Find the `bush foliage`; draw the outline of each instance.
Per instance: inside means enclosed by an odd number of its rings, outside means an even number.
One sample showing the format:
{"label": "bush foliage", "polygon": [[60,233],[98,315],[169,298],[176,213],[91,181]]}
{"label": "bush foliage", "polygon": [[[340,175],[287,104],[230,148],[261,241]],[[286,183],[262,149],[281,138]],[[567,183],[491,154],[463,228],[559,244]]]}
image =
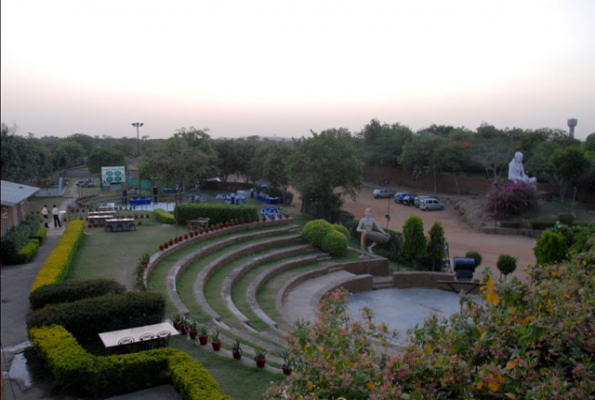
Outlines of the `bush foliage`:
{"label": "bush foliage", "polygon": [[38,250],[39,246],[39,240],[35,238],[29,240],[27,244],[17,253],[17,264],[25,264],[30,262],[36,254]]}
{"label": "bush foliage", "polygon": [[83,234],[84,222],[76,220],[70,222],[64,232],[53,251],[51,252],[46,261],[37,275],[31,290],[32,293],[38,288],[44,285],[51,284],[62,281],[66,276],[76,250]]}
{"label": "bush foliage", "polygon": [[480,253],[476,251],[472,250],[470,251],[468,251],[465,256],[467,258],[473,258],[475,261],[475,266],[476,268],[480,266],[483,260],[483,259]]}
{"label": "bush foliage", "polygon": [[175,219],[174,215],[170,213],[163,209],[155,209],[155,219],[160,222],[166,224],[173,224],[175,223]]}
{"label": "bush foliage", "polygon": [[178,223],[185,226],[187,221],[202,218],[210,218],[209,224],[214,224],[227,223],[233,220],[243,221],[256,220],[259,216],[259,212],[258,207],[249,205],[205,204],[178,204],[174,212],[177,213]]}
{"label": "bush foliage", "polygon": [[30,215],[17,226],[11,229],[5,236],[0,239],[0,254],[2,265],[11,265],[19,263],[18,253],[22,249],[29,243],[29,239],[34,236],[39,229],[39,216]]}
{"label": "bush foliage", "polygon": [[486,199],[486,210],[492,213],[498,219],[505,219],[510,216],[519,215],[536,207],[536,198],[534,189],[527,184],[521,181],[513,182],[506,180],[498,180],[492,187]]}
{"label": "bush foliage", "polygon": [[153,324],[161,322],[165,313],[165,300],[161,294],[146,292],[131,292],[120,295],[109,295],[81,300],[62,304],[48,305],[33,312],[27,319],[28,328],[57,324],[61,325],[80,341],[85,342],[96,340],[98,333],[115,330]]}
{"label": "bush foliage", "polygon": [[497,269],[505,276],[515,271],[517,267],[517,259],[509,255],[503,254],[498,257],[497,263]]}
{"label": "bush foliage", "polygon": [[90,354],[78,344],[75,338],[62,326],[55,325],[46,327],[32,328],[29,333],[34,347],[54,376],[59,386],[68,393],[86,398],[105,398],[119,394],[132,392],[163,384],[172,384],[184,400],[229,399],[221,394],[217,383],[198,361],[193,360],[190,356],[175,349],[159,349],[128,354],[103,357],[97,357]]}
{"label": "bush foliage", "polygon": [[303,227],[302,234],[307,242],[317,247],[321,247],[323,240],[327,233],[334,231],[333,225],[326,221],[322,219],[318,219],[316,220],[310,221]]}
{"label": "bush foliage", "polygon": [[350,320],[346,306],[347,296],[332,295],[320,304],[321,321],[315,324],[301,323],[288,337],[296,369],[284,383],[273,385],[267,395],[271,398],[358,398],[389,399],[506,398],[510,399],[591,398],[595,384],[595,322],[592,317],[595,310],[595,237],[591,237],[584,251],[573,253],[570,261],[537,267],[529,265],[525,270],[528,278],[524,282],[514,278],[509,282],[494,283],[488,275],[483,280],[487,287],[481,293],[482,301],[475,301],[471,298],[462,298],[462,311],[446,319],[433,315],[422,326],[412,330],[403,349],[388,359],[374,352],[375,344],[381,344],[387,338],[376,336],[380,327],[373,325],[370,315],[366,314],[362,323]]}
{"label": "bush foliage", "polygon": [[48,229],[44,227],[40,227],[33,235],[32,238],[35,238],[39,240],[39,244],[41,245],[45,239],[46,238]]}
{"label": "bush foliage", "polygon": [[123,294],[126,290],[124,286],[114,280],[96,278],[98,279],[75,280],[62,282],[43,286],[30,294],[29,299],[30,305],[33,310],[39,309],[49,304],[66,303],[109,294]]}
{"label": "bush foliage", "polygon": [[337,230],[334,230],[327,233],[324,237],[322,241],[321,246],[322,250],[328,253],[334,257],[339,257],[345,254],[348,246],[348,240],[344,233]]}
{"label": "bush foliage", "polygon": [[540,237],[537,242],[536,246],[534,249],[534,253],[537,259],[537,264],[547,264],[562,261],[566,256],[568,249],[567,239],[561,234],[551,230],[546,230]]}
{"label": "bush foliage", "polygon": [[415,265],[421,265],[427,254],[427,240],[424,232],[423,221],[418,215],[411,215],[405,222],[403,229],[403,255],[408,261]]}

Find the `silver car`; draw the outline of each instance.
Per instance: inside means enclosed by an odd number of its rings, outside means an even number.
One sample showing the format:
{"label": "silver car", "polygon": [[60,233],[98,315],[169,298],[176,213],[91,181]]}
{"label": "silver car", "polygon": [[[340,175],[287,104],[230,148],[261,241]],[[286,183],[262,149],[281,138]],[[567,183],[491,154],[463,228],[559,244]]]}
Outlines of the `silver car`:
{"label": "silver car", "polygon": [[432,198],[430,197],[432,196],[427,196],[423,195],[421,196],[416,196],[414,199],[414,203],[415,207],[419,208],[420,207],[420,203],[422,199]]}
{"label": "silver car", "polygon": [[388,198],[392,197],[392,193],[391,190],[387,189],[377,189],[373,191],[373,196],[375,199],[382,198]]}
{"label": "silver car", "polygon": [[444,210],[445,208],[444,204],[439,201],[439,200],[432,198],[425,198],[427,199],[422,199],[420,202],[420,206],[419,208],[424,211],[435,210]]}

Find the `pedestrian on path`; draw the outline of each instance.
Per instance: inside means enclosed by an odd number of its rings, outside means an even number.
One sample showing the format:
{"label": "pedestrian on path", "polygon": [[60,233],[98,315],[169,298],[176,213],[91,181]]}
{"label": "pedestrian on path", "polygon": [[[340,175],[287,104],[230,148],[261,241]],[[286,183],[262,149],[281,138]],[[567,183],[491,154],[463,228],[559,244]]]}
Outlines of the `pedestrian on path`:
{"label": "pedestrian on path", "polygon": [[44,226],[47,228],[49,228],[48,220],[49,216],[49,214],[48,210],[47,205],[44,205],[44,206],[41,211],[42,216],[43,214],[44,221],[45,219]]}
{"label": "pedestrian on path", "polygon": [[56,205],[54,203],[52,211],[54,223],[54,226],[55,228],[59,226],[61,229],[60,216],[60,212]]}

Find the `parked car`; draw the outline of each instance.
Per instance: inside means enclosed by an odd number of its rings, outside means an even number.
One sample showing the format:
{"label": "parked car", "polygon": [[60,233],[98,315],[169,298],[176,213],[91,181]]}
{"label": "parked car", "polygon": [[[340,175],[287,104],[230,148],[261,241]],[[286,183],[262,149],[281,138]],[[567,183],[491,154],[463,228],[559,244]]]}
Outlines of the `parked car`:
{"label": "parked car", "polygon": [[426,196],[422,195],[423,196],[416,196],[414,200],[414,203],[415,207],[419,208],[420,207],[420,203],[422,199],[431,198],[430,196]]}
{"label": "parked car", "polygon": [[76,183],[76,186],[85,187],[95,187],[95,186],[94,182],[90,179],[88,178],[86,178]]}
{"label": "parked car", "polygon": [[402,203],[405,196],[409,196],[411,194],[407,192],[397,192],[395,195],[394,199],[395,203]]}
{"label": "parked car", "polygon": [[444,204],[439,201],[439,200],[432,198],[425,198],[427,199],[422,199],[420,202],[420,206],[419,208],[424,211],[433,210],[444,210],[445,208]]}
{"label": "parked car", "polygon": [[373,196],[375,199],[382,198],[388,198],[392,197],[392,192],[388,189],[375,189],[373,192]]}
{"label": "parked car", "polygon": [[411,206],[414,204],[414,200],[416,196],[415,194],[409,194],[405,196],[404,196],[402,200],[402,204],[405,205]]}

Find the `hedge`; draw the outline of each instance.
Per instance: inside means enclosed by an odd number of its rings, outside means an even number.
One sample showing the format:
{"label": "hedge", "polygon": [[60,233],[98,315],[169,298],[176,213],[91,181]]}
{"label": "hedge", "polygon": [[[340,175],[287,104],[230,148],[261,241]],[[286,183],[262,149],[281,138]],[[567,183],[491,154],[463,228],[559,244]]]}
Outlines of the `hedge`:
{"label": "hedge", "polygon": [[36,254],[40,243],[38,239],[34,238],[29,240],[29,241],[17,254],[17,260],[16,260],[18,264],[25,264],[30,262]]}
{"label": "hedge", "polygon": [[532,229],[539,230],[544,230],[555,226],[555,221],[544,221],[531,220],[529,221],[529,225]]}
{"label": "hedge", "polygon": [[66,276],[71,263],[83,233],[84,221],[75,220],[70,222],[67,227],[61,238],[52,252],[51,252],[46,261],[37,275],[31,290],[33,292],[38,288],[45,285],[62,281]]}
{"label": "hedge", "polygon": [[332,224],[322,219],[318,219],[316,220],[310,221],[304,226],[302,230],[302,234],[306,241],[314,246],[321,247],[324,237],[330,232],[335,231]]}
{"label": "hedge", "polygon": [[124,286],[114,280],[97,278],[93,279],[67,281],[43,286],[30,294],[29,299],[30,305],[33,310],[37,310],[49,304],[67,303],[84,299],[101,296],[109,294],[123,294],[126,290]]}
{"label": "hedge", "polygon": [[41,245],[45,239],[46,238],[48,229],[44,227],[40,227],[32,237],[33,238],[35,238],[39,240],[39,244]]}
{"label": "hedge", "polygon": [[321,246],[322,250],[328,253],[334,257],[339,257],[345,254],[347,250],[348,244],[348,240],[346,236],[341,232],[337,230],[332,230],[325,235],[322,241]]}
{"label": "hedge", "polygon": [[33,328],[29,332],[34,348],[46,364],[63,390],[77,396],[97,398],[103,398],[144,389],[148,387],[171,383],[184,400],[231,399],[221,394],[218,384],[209,374],[200,363],[176,349],[159,349],[128,354],[97,357],[88,353],[63,326],[54,325],[49,327]]}
{"label": "hedge", "polygon": [[210,218],[209,225],[231,222],[232,220],[245,221],[254,220],[260,217],[258,206],[242,205],[231,205],[217,204],[213,205],[199,204],[178,204],[175,210],[179,224],[186,225],[187,220],[193,220],[199,218]]}
{"label": "hedge", "polygon": [[514,228],[518,229],[522,227],[522,221],[521,221],[515,220],[517,221],[502,221],[500,222],[500,226],[504,228]]}
{"label": "hedge", "polygon": [[155,216],[156,220],[162,223],[169,224],[174,224],[175,220],[174,215],[168,212],[163,209],[155,209]]}
{"label": "hedge", "polygon": [[30,215],[17,226],[11,229],[0,241],[0,253],[2,265],[11,265],[19,263],[17,253],[28,244],[30,238],[36,233],[39,228],[39,220],[37,216]]}
{"label": "hedge", "polygon": [[131,292],[120,295],[109,295],[60,304],[48,305],[31,313],[27,320],[28,328],[57,324],[61,325],[80,341],[85,342],[97,340],[98,333],[158,323],[162,321],[165,313],[165,300],[161,294],[148,292]]}

